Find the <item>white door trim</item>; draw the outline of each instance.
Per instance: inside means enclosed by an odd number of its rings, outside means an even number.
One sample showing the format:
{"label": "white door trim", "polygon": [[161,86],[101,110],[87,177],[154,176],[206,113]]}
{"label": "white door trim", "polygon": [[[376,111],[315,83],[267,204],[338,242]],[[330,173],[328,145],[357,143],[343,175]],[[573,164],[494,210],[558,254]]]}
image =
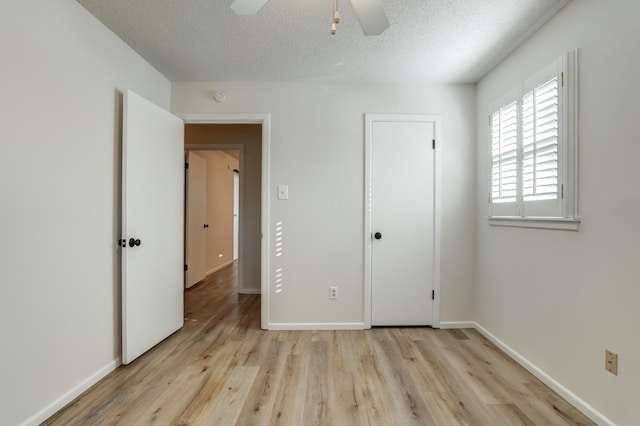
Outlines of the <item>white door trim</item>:
{"label": "white door trim", "polygon": [[440,328],[440,257],[441,191],[441,153],[442,147],[441,126],[441,119],[440,115],[414,114],[365,114],[365,153],[364,224],[364,322],[366,328],[371,328],[372,320],[371,306],[372,302],[371,249],[372,239],[372,213],[371,209],[372,181],[372,130],[374,122],[421,122],[432,123],[434,127],[436,146],[435,152],[434,185],[434,251],[433,288],[435,295],[433,302],[433,312],[432,327]]}
{"label": "white door trim", "polygon": [[262,177],[261,200],[261,227],[262,231],[261,250],[261,327],[267,330],[269,314],[268,310],[269,304],[269,245],[270,238],[269,229],[269,214],[270,208],[269,204],[270,174],[269,168],[270,164],[270,114],[266,113],[239,114],[217,113],[201,113],[197,114],[177,114],[183,119],[186,124],[262,124]]}

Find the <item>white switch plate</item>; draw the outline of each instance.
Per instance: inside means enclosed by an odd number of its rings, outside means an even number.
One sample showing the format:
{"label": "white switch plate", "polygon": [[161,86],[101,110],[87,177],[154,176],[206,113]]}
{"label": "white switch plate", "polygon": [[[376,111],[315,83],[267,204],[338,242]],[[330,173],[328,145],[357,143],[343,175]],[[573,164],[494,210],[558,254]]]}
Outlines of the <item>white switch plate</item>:
{"label": "white switch plate", "polygon": [[278,193],[277,198],[280,200],[288,200],[288,186],[286,185],[278,185],[277,189],[278,191]]}

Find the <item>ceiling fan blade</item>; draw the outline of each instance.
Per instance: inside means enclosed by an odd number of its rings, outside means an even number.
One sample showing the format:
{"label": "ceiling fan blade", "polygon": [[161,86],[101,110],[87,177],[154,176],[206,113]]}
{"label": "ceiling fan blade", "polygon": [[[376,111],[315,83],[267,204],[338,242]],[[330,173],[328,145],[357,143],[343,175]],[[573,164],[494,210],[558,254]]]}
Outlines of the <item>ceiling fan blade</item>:
{"label": "ceiling fan blade", "polygon": [[363,32],[366,36],[370,36],[382,34],[390,25],[381,0],[351,0],[352,5],[359,19]]}
{"label": "ceiling fan blade", "polygon": [[268,0],[236,0],[231,4],[231,9],[238,15],[253,15],[257,13],[264,5]]}

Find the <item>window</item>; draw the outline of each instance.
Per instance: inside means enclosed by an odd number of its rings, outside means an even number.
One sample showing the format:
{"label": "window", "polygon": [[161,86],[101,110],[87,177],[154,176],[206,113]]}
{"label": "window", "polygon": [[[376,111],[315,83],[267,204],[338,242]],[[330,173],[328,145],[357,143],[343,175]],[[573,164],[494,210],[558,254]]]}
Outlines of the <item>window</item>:
{"label": "window", "polygon": [[490,106],[489,128],[490,138],[490,183],[489,202],[490,206],[489,219],[491,224],[496,225],[567,229],[577,230],[579,222],[577,218],[577,50],[566,54],[546,67]]}

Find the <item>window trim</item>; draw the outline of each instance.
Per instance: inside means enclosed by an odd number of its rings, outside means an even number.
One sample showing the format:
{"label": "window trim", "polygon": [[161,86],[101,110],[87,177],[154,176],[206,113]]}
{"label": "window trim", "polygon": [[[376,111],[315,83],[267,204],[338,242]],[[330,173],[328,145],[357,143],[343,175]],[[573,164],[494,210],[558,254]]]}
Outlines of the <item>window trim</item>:
{"label": "window trim", "polygon": [[581,218],[558,218],[536,217],[523,217],[501,216],[492,216],[487,218],[490,225],[493,226],[531,228],[554,230],[559,230],[578,231],[581,223]]}
{"label": "window trim", "polygon": [[[517,92],[518,107],[520,116],[521,97],[534,79],[552,64],[545,66],[521,83],[517,88],[513,89],[489,105],[488,168],[488,223],[493,226],[523,227],[529,228],[571,230],[578,231],[581,220],[578,213],[578,49],[564,54],[553,63],[557,65],[562,81],[558,90],[562,91],[558,109],[559,120],[558,145],[559,162],[558,167],[558,185],[563,187],[564,196],[560,201],[560,216],[525,216],[525,202],[520,194],[514,205],[514,215],[501,213],[494,210],[502,203],[493,203],[491,198],[492,190],[492,159],[491,116],[496,110],[505,105],[508,100],[513,98],[513,93]],[[519,153],[522,146],[522,135],[519,130],[518,138]],[[523,185],[519,180],[518,185]]]}

